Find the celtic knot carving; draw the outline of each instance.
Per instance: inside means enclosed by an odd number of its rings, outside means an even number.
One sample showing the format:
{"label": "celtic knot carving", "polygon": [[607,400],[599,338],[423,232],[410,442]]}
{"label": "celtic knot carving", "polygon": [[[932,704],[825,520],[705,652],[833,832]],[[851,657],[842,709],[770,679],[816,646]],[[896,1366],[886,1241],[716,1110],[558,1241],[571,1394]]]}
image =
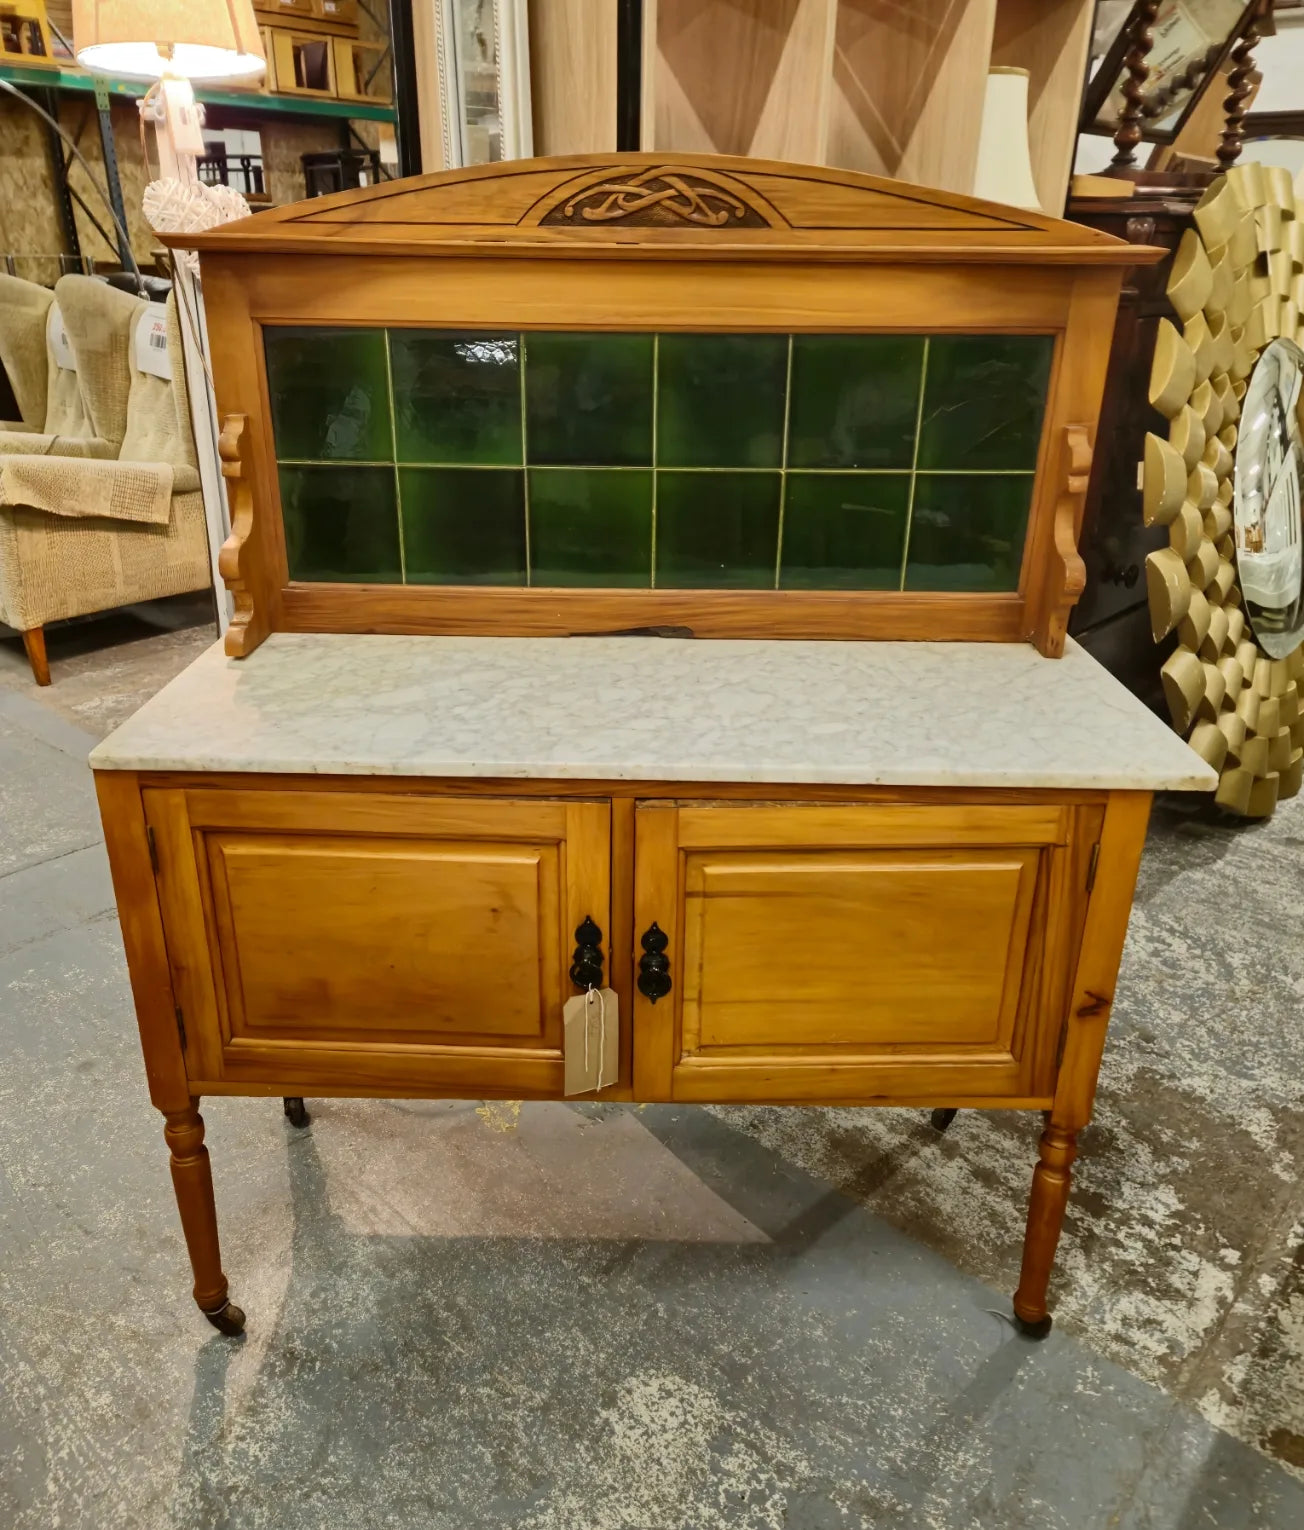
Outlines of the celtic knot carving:
{"label": "celtic knot carving", "polygon": [[633,175],[605,180],[586,186],[544,216],[542,224],[606,223],[625,220],[636,225],[671,226],[682,222],[707,227],[767,227],[767,221],[745,201],[723,187],[701,177],[656,167]]}

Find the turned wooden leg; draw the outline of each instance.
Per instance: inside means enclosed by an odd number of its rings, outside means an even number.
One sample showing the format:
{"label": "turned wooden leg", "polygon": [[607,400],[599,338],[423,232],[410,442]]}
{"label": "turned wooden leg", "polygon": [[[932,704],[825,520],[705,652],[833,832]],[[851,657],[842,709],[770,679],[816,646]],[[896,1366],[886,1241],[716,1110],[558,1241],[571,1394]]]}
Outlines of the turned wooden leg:
{"label": "turned wooden leg", "polygon": [[1050,1331],[1051,1321],[1046,1302],[1048,1284],[1065,1213],[1071,1182],[1071,1166],[1076,1155],[1076,1132],[1053,1124],[1047,1125],[1040,1139],[1038,1163],[1034,1172],[1019,1285],[1012,1301],[1019,1328],[1030,1337],[1042,1338]]}
{"label": "turned wooden leg", "polygon": [[22,636],[25,651],[35,680],[38,686],[49,686],[51,682],[43,627],[39,626],[23,631]]}
{"label": "turned wooden leg", "polygon": [[165,1137],[171,1152],[171,1171],[178,1208],[195,1280],[193,1291],[195,1300],[211,1324],[227,1335],[243,1332],[246,1315],[228,1299],[228,1282],[222,1271],[209,1155],[204,1145],[204,1123],[195,1104],[183,1111],[166,1113]]}

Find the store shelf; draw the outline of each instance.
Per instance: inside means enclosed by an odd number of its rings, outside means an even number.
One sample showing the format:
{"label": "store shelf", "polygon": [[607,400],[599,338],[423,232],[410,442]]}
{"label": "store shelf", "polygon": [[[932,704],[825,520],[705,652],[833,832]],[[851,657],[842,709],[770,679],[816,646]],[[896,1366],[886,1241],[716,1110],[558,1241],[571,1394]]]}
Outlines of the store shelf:
{"label": "store shelf", "polygon": [[[251,91],[220,91],[197,89],[196,96],[201,103],[269,114],[305,117],[325,117],[392,122],[396,121],[395,109],[391,104]],[[148,87],[141,82],[120,80],[91,74],[76,68],[28,67],[0,63],[0,78],[19,85],[87,92],[93,92],[98,84],[111,96],[139,98]]]}

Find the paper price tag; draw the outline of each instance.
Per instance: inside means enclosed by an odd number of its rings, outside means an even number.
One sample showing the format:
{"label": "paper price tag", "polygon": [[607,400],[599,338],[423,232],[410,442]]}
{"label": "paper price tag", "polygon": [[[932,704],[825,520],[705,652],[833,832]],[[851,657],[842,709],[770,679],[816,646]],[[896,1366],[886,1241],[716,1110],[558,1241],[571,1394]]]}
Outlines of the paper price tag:
{"label": "paper price tag", "polygon": [[134,364],[137,370],[171,381],[172,375],[171,361],[167,344],[167,311],[165,303],[151,303],[137,324],[134,334]]}
{"label": "paper price tag", "polygon": [[568,1096],[599,1090],[617,1082],[619,1066],[618,1000],[614,990],[606,988],[589,990],[568,1000],[563,1008],[564,1094]]}
{"label": "paper price tag", "polygon": [[47,332],[50,345],[57,366],[62,369],[75,371],[77,367],[75,355],[62,316],[58,303],[52,303],[48,311]]}

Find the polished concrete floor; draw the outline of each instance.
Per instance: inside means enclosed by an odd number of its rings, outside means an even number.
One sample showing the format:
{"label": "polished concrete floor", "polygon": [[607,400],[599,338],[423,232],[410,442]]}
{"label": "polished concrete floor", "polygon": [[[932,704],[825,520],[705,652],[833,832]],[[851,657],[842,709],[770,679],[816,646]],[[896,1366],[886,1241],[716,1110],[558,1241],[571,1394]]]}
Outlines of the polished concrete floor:
{"label": "polished concrete floor", "polygon": [[0,1527],[153,1530],[476,1530],[812,1530],[872,1526],[1272,1530],[1304,1524],[1304,1049],[1299,804],[1258,829],[1226,826],[1175,802],[1155,814],[1106,1067],[1063,1245],[1055,1332],[1040,1346],[1018,1337],[1006,1318],[1038,1122],[1012,1113],[962,1114],[940,1139],[920,1112],[314,1101],[308,1130],[289,1128],[276,1101],[206,1101],[227,1269],[250,1321],[243,1341],[223,1340],[194,1312],[158,1117],[148,1105],[85,752],[97,736],[206,641],[171,617],[155,633],[130,621],[50,643],[56,686],[37,695],[13,642],[0,642]]}

